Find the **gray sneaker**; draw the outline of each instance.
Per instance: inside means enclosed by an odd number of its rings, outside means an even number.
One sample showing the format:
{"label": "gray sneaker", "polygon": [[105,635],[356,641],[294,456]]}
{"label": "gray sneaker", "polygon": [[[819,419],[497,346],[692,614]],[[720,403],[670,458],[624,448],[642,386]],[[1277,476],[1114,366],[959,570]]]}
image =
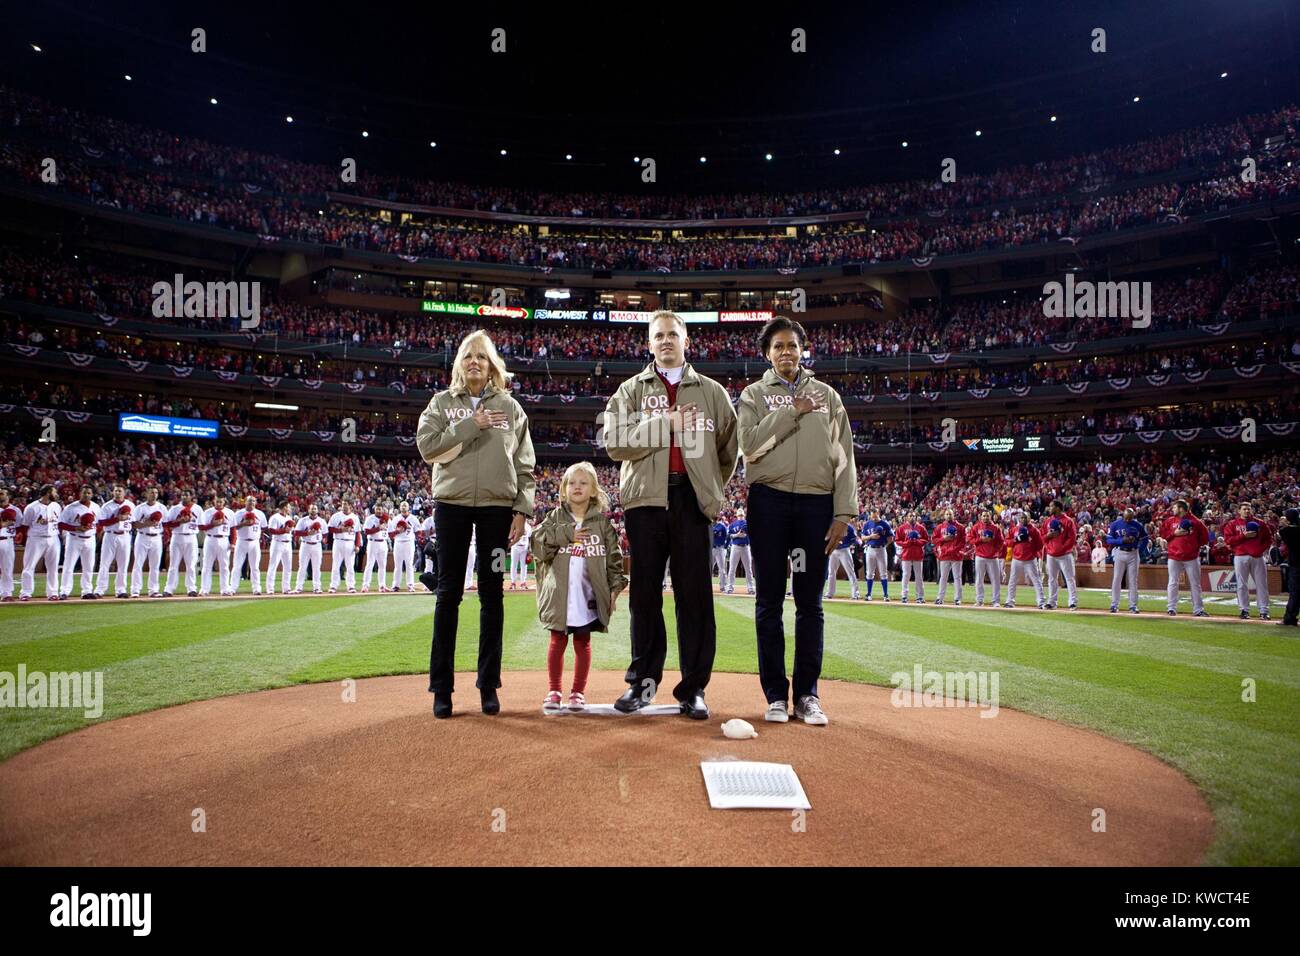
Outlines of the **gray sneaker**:
{"label": "gray sneaker", "polygon": [[787,702],[783,700],[769,703],[765,712],[764,718],[766,721],[783,723],[788,722],[789,718]]}
{"label": "gray sneaker", "polygon": [[806,695],[797,702],[794,714],[809,725],[824,726],[828,724],[828,718],[822,710],[818,698],[811,695]]}

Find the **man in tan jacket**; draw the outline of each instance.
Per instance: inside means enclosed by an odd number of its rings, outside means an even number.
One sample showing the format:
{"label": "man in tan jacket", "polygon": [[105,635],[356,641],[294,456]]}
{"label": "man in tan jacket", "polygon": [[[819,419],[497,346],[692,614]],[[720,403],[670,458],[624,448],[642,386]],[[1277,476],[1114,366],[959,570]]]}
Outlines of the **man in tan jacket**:
{"label": "man in tan jacket", "polygon": [[716,643],[710,572],[711,524],[723,505],[723,491],[735,468],[737,452],[735,415],[729,396],[719,383],[696,372],[685,360],[687,338],[685,322],[673,312],[657,312],[649,325],[649,345],[654,360],[645,370],[624,382],[605,408],[602,439],[610,457],[621,462],[620,490],[631,559],[630,604],[632,659],[625,678],[630,687],[614,706],[626,714],[652,703],[662,676],[667,647],[662,608],[662,583],[667,563],[671,565],[682,679],[672,691],[685,715],[700,720],[710,716],[703,695],[711,675]]}

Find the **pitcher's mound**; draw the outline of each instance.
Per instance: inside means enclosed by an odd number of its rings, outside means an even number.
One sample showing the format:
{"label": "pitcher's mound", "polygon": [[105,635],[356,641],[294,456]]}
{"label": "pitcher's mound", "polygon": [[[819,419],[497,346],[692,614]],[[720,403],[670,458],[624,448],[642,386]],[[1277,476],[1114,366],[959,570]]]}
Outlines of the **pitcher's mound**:
{"label": "pitcher's mound", "polygon": [[[756,676],[716,674],[707,692],[714,717],[702,723],[681,716],[545,717],[539,712],[547,681],[541,672],[508,672],[498,717],[481,715],[472,675],[459,675],[455,717],[435,721],[424,676],[361,679],[349,704],[339,683],[308,685],[200,702],[107,722],[33,748],[0,765],[0,865],[306,864],[760,865],[843,864],[1189,865],[1200,862],[1213,834],[1211,813],[1190,781],[1154,757],[1099,735],[1004,709],[990,720],[973,708],[895,708],[888,689],[827,681],[820,687],[830,726],[765,724]],[[814,808],[801,819],[787,810],[710,810],[699,763],[724,758],[792,763]],[[599,672],[589,680],[588,700],[608,704],[625,688],[619,673]],[[728,741],[718,727],[729,717],[747,718],[759,730],[757,740]]]}

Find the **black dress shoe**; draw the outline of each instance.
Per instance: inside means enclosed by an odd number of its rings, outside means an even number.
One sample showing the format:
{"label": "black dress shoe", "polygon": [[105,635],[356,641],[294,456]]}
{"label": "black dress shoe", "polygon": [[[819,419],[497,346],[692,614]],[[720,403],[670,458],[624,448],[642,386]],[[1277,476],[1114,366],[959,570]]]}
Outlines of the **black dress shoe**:
{"label": "black dress shoe", "polygon": [[631,686],[623,695],[614,702],[613,706],[619,712],[627,714],[640,710],[647,702],[643,700],[641,693],[635,686]]}
{"label": "black dress shoe", "polygon": [[446,718],[451,716],[452,712],[452,695],[448,693],[434,692],[433,713],[436,718]]}
{"label": "black dress shoe", "polygon": [[435,592],[437,584],[436,576],[430,572],[424,572],[419,577],[420,582],[431,592]]}
{"label": "black dress shoe", "polygon": [[500,703],[495,689],[489,688],[484,688],[480,690],[482,713],[489,715],[495,715],[499,713],[500,709]]}
{"label": "black dress shoe", "polygon": [[693,719],[701,720],[709,718],[709,711],[703,692],[697,692],[687,699],[680,702],[682,713]]}

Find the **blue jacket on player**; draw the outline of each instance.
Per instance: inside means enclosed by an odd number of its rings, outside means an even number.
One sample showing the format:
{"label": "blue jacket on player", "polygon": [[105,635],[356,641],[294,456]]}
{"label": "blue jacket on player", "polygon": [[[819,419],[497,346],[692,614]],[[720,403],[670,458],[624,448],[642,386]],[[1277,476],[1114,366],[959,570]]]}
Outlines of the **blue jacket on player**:
{"label": "blue jacket on player", "polygon": [[1134,519],[1126,521],[1121,518],[1111,523],[1108,529],[1106,543],[1112,547],[1127,551],[1138,549],[1147,536],[1143,525]]}
{"label": "blue jacket on player", "polygon": [[724,522],[718,521],[712,527],[712,546],[715,548],[726,548],[728,541],[728,526]]}
{"label": "blue jacket on player", "polygon": [[749,545],[749,538],[747,534],[747,523],[745,519],[737,519],[728,526],[729,535],[735,536],[730,539],[734,545],[741,546],[745,546]]}
{"label": "blue jacket on player", "polygon": [[[863,529],[864,545],[868,547],[878,548],[886,546],[893,535],[892,528],[884,519],[874,522],[869,520],[864,523]],[[872,540],[866,540],[866,536],[874,532],[879,532],[880,536]]]}
{"label": "blue jacket on player", "polygon": [[845,533],[840,542],[836,547],[837,550],[850,549],[857,543],[857,535],[852,525],[848,524]]}

